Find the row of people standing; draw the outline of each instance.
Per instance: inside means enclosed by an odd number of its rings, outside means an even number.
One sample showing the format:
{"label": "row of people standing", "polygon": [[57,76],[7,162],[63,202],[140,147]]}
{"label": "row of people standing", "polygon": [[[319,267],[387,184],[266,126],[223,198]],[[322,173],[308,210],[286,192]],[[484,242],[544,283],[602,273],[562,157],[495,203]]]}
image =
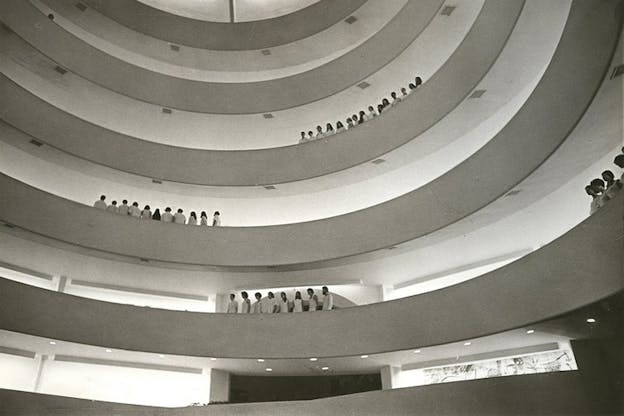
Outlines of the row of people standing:
{"label": "row of people standing", "polygon": [[329,292],[327,286],[322,286],[322,298],[320,301],[312,288],[307,288],[307,300],[303,299],[300,291],[296,291],[294,299],[289,300],[285,292],[281,292],[279,299],[275,297],[274,293],[269,291],[265,299],[260,292],[256,292],[254,296],[256,300],[252,303],[246,291],[241,292],[242,300],[240,304],[236,299],[236,295],[233,293],[229,295],[229,301],[226,313],[259,314],[288,313],[311,312],[319,310],[327,311],[334,308],[333,294]]}
{"label": "row of people standing", "polygon": [[[620,179],[617,180],[613,172],[609,170],[604,170],[601,175],[601,178],[595,178],[584,188],[587,194],[593,198],[590,205],[590,215],[594,213],[606,204],[609,200],[613,199],[622,188],[623,187],[624,173]],[[622,149],[622,153],[616,156],[613,162],[620,168],[624,168],[624,146]]]}
{"label": "row of people standing", "polygon": [[96,208],[104,210],[112,213],[129,216],[142,219],[148,219],[171,223],[191,225],[204,225],[221,226],[221,219],[219,211],[215,211],[211,223],[209,220],[207,213],[204,211],[201,212],[199,219],[194,211],[190,213],[188,220],[182,209],[178,209],[176,213],[173,213],[171,208],[167,207],[161,215],[160,208],[156,208],[153,213],[149,205],[145,205],[141,211],[137,202],[133,202],[130,206],[127,200],[123,200],[121,205],[117,206],[117,201],[113,200],[110,204],[106,204],[106,195],[101,195],[99,199],[92,205]]}
{"label": "row of people standing", "polygon": [[301,135],[298,143],[302,143],[328,137],[347,130],[372,119],[380,115],[388,109],[394,106],[400,102],[414,90],[418,88],[422,83],[421,77],[417,76],[414,82],[409,84],[408,88],[402,87],[399,93],[393,91],[390,95],[390,99],[384,97],[376,107],[372,105],[368,107],[367,111],[361,110],[346,119],[345,124],[337,120],[335,129],[331,123],[326,123],[325,131],[321,125],[316,125],[316,131],[311,130],[307,132],[303,131],[299,134]]}

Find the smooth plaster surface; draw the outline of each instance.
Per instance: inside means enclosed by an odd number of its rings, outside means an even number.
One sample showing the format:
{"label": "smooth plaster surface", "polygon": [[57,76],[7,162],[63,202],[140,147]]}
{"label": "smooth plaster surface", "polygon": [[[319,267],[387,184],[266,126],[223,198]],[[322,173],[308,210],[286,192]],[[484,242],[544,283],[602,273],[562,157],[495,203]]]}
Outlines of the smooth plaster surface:
{"label": "smooth plaster surface", "polygon": [[[329,357],[387,352],[449,343],[501,332],[561,315],[609,296],[624,288],[623,267],[623,227],[622,220],[624,195],[617,198],[579,225],[553,242],[514,262],[466,282],[432,292],[396,300],[327,312],[281,315],[238,315],[179,312],[112,304],[50,291],[0,278],[0,289],[4,299],[0,306],[0,329],[66,341],[118,349],[182,355],[233,358],[288,358]],[[305,328],[310,334],[323,334],[322,339],[333,342],[310,342],[309,337],[302,337],[296,328]],[[240,343],[240,334],[260,342]]]}

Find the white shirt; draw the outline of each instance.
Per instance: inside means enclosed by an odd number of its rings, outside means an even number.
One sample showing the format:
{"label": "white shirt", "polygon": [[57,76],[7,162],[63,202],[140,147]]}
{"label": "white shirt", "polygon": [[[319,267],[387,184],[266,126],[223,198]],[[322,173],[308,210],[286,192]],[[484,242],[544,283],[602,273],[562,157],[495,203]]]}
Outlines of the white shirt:
{"label": "white shirt", "polygon": [[220,215],[214,215],[213,218],[213,226],[221,226],[221,222]]}
{"label": "white shirt", "polygon": [[313,296],[309,298],[308,303],[309,303],[309,307],[308,311],[311,312],[312,312],[316,311],[318,302],[317,297],[318,296],[314,295]]}
{"label": "white shirt", "polygon": [[302,299],[295,299],[294,301],[293,312],[303,312],[303,308]]}
{"label": "white shirt", "polygon": [[262,312],[267,314],[271,314],[274,313],[275,306],[277,305],[277,300],[275,297],[271,298],[268,298],[268,297],[264,300],[263,305]]}
{"label": "white shirt", "polygon": [[208,221],[207,217],[201,217],[200,220],[200,224],[203,225],[207,226],[208,225]]}
{"label": "white shirt", "polygon": [[126,204],[122,204],[118,209],[118,213],[122,215],[128,215],[129,211],[129,206]]}
{"label": "white shirt", "polygon": [[164,222],[173,222],[173,214],[172,216],[171,212],[164,212],[161,216],[161,221]]}
{"label": "white shirt", "polygon": [[94,204],[93,206],[96,208],[100,209],[105,210],[107,209],[107,205],[104,201],[100,200],[97,200]]}
{"label": "white shirt", "polygon": [[118,211],[118,207],[115,205],[110,204],[106,209],[109,212],[117,213]]}
{"label": "white shirt", "polygon": [[138,207],[134,206],[130,206],[128,212],[129,215],[133,217],[137,217],[137,218],[141,216],[141,211]]}
{"label": "white shirt", "polygon": [[152,214],[150,210],[143,210],[141,213],[141,218],[144,219],[151,219],[152,215]]}
{"label": "white shirt", "polygon": [[323,310],[329,310],[333,309],[333,296],[331,293],[327,293],[327,294],[323,296]]}
{"label": "white shirt", "polygon": [[595,213],[598,209],[602,208],[605,204],[605,201],[602,195],[600,195],[595,198],[594,197],[590,205],[590,215]]}
{"label": "white shirt", "polygon": [[262,305],[261,301],[255,301],[252,306],[253,306],[252,309],[251,313],[256,314],[258,314],[262,313]]}
{"label": "white shirt", "polygon": [[176,213],[174,216],[174,223],[181,224],[185,224],[186,222],[186,217],[181,213]]}
{"label": "white shirt", "polygon": [[245,299],[242,301],[241,308],[241,313],[245,314],[249,314],[250,312],[251,307],[251,303],[249,299]]}
{"label": "white shirt", "polygon": [[282,313],[288,313],[289,311],[289,303],[288,301],[284,301],[280,299],[279,306],[279,312]]}
{"label": "white shirt", "polygon": [[227,312],[228,313],[237,313],[238,311],[238,302],[235,300],[233,300],[228,303]]}
{"label": "white shirt", "polygon": [[188,225],[197,225],[197,219],[192,216],[190,216],[188,220]]}

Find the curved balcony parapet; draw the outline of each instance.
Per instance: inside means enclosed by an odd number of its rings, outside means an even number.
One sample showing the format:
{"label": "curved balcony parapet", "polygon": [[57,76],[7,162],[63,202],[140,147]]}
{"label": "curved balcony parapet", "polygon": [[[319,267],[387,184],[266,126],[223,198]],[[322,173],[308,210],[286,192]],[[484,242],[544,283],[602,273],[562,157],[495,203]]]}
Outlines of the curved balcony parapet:
{"label": "curved balcony parapet", "polygon": [[[436,14],[443,0],[426,0],[408,2],[395,17],[372,37],[354,49],[332,61],[311,70],[279,79],[247,83],[205,82],[178,78],[144,69],[111,56],[71,34],[47,18],[31,3],[18,0],[5,0],[0,5],[0,19],[20,36],[62,66],[81,76],[118,93],[161,106],[190,111],[215,114],[245,114],[266,113],[294,107],[320,100],[354,85],[383,67],[393,60],[418,37]],[[524,0],[498,0],[502,5],[493,9],[509,9],[505,11],[499,10],[495,18],[502,19],[501,23],[490,21],[488,26],[495,28],[506,23],[506,14],[518,14],[517,8]],[[504,43],[506,36],[496,39],[494,43]]]}
{"label": "curved balcony parapet", "polygon": [[298,11],[274,18],[247,22],[227,23],[198,20],[172,14],[150,6],[137,0],[87,0],[83,2],[111,19],[131,29],[162,40],[203,49],[222,50],[248,50],[269,48],[303,39],[341,22],[365,3],[367,0],[322,0]]}
{"label": "curved balcony parapet", "polygon": [[[521,9],[521,2],[511,3],[514,7],[498,2],[488,1],[470,32],[446,64],[426,83],[391,111],[354,129],[327,140],[280,148],[243,151],[218,151],[186,149],[148,142],[116,133],[81,120],[39,99],[4,77],[1,78],[0,115],[4,120],[42,141],[68,153],[122,171],[167,181],[204,185],[227,186],[249,186],[290,182],[312,178],[343,170],[376,158],[410,141],[431,127],[456,107],[473,89],[495,61],[513,27]],[[32,114],[46,114],[46,117],[33,117]],[[144,158],[134,158],[134,154],[143,154]],[[85,146],[85,137],[89,137],[89,145]]]}
{"label": "curved balcony parapet", "polygon": [[[371,252],[412,240],[447,226],[477,211],[503,195],[542,164],[566,138],[584,114],[605,75],[618,38],[621,16],[613,17],[617,2],[610,1],[597,8],[582,2],[575,2],[558,49],[538,86],[522,108],[501,132],[476,153],[455,168],[419,189],[379,205],[347,214],[315,221],[263,227],[225,227],[213,229],[193,229],[160,223],[135,221],[68,201],[27,186],[6,176],[0,176],[0,185],[11,198],[0,199],[0,217],[6,221],[54,239],[100,251],[167,262],[221,266],[270,266],[314,263]],[[169,244],[161,244],[164,235]]]}
{"label": "curved balcony parapet", "polygon": [[[287,358],[332,357],[388,352],[449,343],[501,332],[557,316],[605,298],[624,289],[623,266],[623,220],[624,196],[620,195],[585,221],[553,242],[510,264],[460,284],[424,294],[390,301],[325,312],[269,315],[215,314],[180,312],[113,304],[50,291],[0,278],[0,290],[4,297],[0,305],[0,329],[66,341],[118,349],[183,355],[231,358]],[[310,338],[300,336],[299,328],[306,328],[307,334],[323,334],[317,342],[310,342]],[[168,249],[176,248],[165,238],[159,242]],[[247,339],[260,341],[240,343],[241,333]],[[120,242],[122,238],[114,229],[108,229]],[[93,234],[104,235],[102,229]],[[80,223],[74,228],[85,229]],[[362,325],[365,321],[375,325]]]}

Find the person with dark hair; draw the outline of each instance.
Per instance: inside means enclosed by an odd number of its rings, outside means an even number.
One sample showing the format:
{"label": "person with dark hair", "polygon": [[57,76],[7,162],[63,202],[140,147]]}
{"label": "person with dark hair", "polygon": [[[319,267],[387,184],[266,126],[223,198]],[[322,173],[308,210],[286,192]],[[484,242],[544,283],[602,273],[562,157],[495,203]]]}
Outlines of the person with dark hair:
{"label": "person with dark hair", "polygon": [[177,224],[185,224],[186,222],[186,218],[184,214],[183,215],[183,211],[180,207],[174,215],[174,217],[173,222]]}
{"label": "person with dark hair", "polygon": [[107,205],[105,201],[106,197],[105,195],[101,195],[99,200],[96,201],[93,206],[96,208],[100,209],[105,210],[107,209]]}
{"label": "person with dark hair", "polygon": [[[614,164],[618,166],[619,167],[624,169],[624,154],[619,154],[621,155],[617,155],[614,159]],[[623,174],[620,179],[623,181],[624,181],[624,174]],[[624,152],[624,148],[622,148],[623,153]]]}
{"label": "person with dark hair", "polygon": [[302,312],[303,312],[303,303],[300,291],[296,291],[295,296],[293,303],[293,312],[297,313]]}
{"label": "person with dark hair", "polygon": [[358,124],[361,124],[365,122],[366,120],[366,116],[365,111],[361,110],[358,114]]}
{"label": "person with dark hair", "polygon": [[351,117],[349,117],[346,119],[347,127],[345,128],[350,129],[354,127],[353,121]]}
{"label": "person with dark hair", "polygon": [[336,133],[340,133],[346,130],[342,122],[340,121],[339,120],[336,124]]}
{"label": "person with dark hair", "polygon": [[314,290],[312,288],[308,288],[307,290],[308,296],[308,312],[313,312],[317,310],[318,302],[318,300],[317,295],[314,294]]}
{"label": "person with dark hair", "polygon": [[205,226],[209,225],[208,224],[208,221],[207,214],[205,211],[202,211],[200,215],[200,225]]}
{"label": "person with dark hair", "polygon": [[225,312],[229,314],[234,313],[234,314],[238,313],[238,303],[235,299],[235,294],[231,293],[233,294],[228,295],[230,300],[227,307],[227,312]]}
{"label": "person with dark hair", "polygon": [[324,137],[324,132],[323,134],[322,127],[319,125],[317,125],[316,130],[315,140],[318,139],[320,139]]}
{"label": "person with dark hair", "polygon": [[135,201],[129,209],[128,215],[129,215],[136,218],[140,218],[141,215],[141,211],[138,206],[138,202]]}
{"label": "person with dark hair", "polygon": [[383,104],[378,104],[377,108],[377,112],[380,116],[384,110],[384,108]]}
{"label": "person with dark hair", "polygon": [[221,226],[221,220],[219,211],[215,211],[213,217],[213,221],[212,226]]}
{"label": "person with dark hair", "polygon": [[401,91],[401,95],[400,99],[402,100],[404,98],[408,95],[408,93],[406,89],[407,88],[402,87],[400,91]]}
{"label": "person with dark hair", "polygon": [[419,87],[423,82],[421,77],[420,76],[416,76],[415,79],[415,83],[416,87]]}
{"label": "person with dark hair", "polygon": [[301,138],[299,140],[299,144],[306,142],[307,140],[306,136],[304,131],[303,131],[299,134],[301,134]]}
{"label": "person with dark hair", "polygon": [[333,127],[331,123],[328,123],[327,122],[326,127],[325,137],[331,136],[331,135],[335,134],[334,128]]}
{"label": "person with dark hair", "polygon": [[172,211],[170,207],[166,207],[165,210],[166,211],[162,214],[161,221],[165,222],[172,223],[174,218],[172,213],[170,212]]}
{"label": "person with dark hair", "polygon": [[615,176],[611,170],[605,170],[601,175],[603,179],[606,183],[606,189],[605,194],[608,199],[612,199],[615,197],[622,187],[622,183],[619,179],[615,179]]}
{"label": "person with dark hair", "polygon": [[263,313],[268,314],[272,314],[276,312],[277,312],[278,306],[277,302],[273,293],[273,292],[269,291],[267,295],[267,299],[266,299],[262,309]]}
{"label": "person with dark hair", "polygon": [[196,214],[193,210],[190,214],[187,224],[190,225],[197,225],[197,219]]}
{"label": "person with dark hair", "polygon": [[279,313],[289,313],[290,311],[290,303],[288,300],[285,292],[281,292],[280,295],[280,301],[278,305]]}
{"label": "person with dark hair", "polygon": [[381,103],[384,109],[384,110],[388,108],[389,106],[390,108],[390,103],[388,99],[387,98],[383,98]]}
{"label": "person with dark hair", "polygon": [[54,14],[50,13],[46,16],[51,20],[54,20],[55,18]]}
{"label": "person with dark hair", "polygon": [[410,83],[408,87],[409,87],[410,92],[416,89],[416,85],[414,83]]}
{"label": "person with dark hair", "polygon": [[308,132],[308,136],[307,140],[310,141],[314,140],[314,134],[311,130],[309,131]]}
{"label": "person with dark hair", "polygon": [[261,314],[262,312],[262,301],[261,303],[262,296],[260,292],[256,292],[254,296],[255,296],[256,301],[253,303],[252,308],[252,312],[250,313],[257,314]]}
{"label": "person with dark hair", "polygon": [[392,91],[390,95],[391,95],[392,102],[391,100],[390,105],[391,106],[395,106],[400,101],[399,97],[398,97],[396,92]]}
{"label": "person with dark hair", "polygon": [[241,313],[245,314],[249,314],[251,311],[251,303],[247,292],[242,290],[241,295],[241,296],[243,300],[241,306]]}
{"label": "person with dark hair", "polygon": [[372,120],[373,118],[377,117],[378,114],[376,112],[373,106],[369,106],[368,109],[368,113],[366,116],[366,121]]}
{"label": "person with dark hair", "polygon": [[591,185],[587,185],[585,188],[586,194],[592,197],[592,201],[590,205],[590,215],[594,214],[596,211],[604,205],[602,198],[599,196]]}
{"label": "person with dark hair", "polygon": [[359,118],[357,114],[353,114],[351,117],[351,118],[355,127],[356,126],[360,123],[358,121],[359,119]]}
{"label": "person with dark hair", "polygon": [[116,213],[118,213],[117,201],[113,200],[111,204],[105,209],[109,212]]}
{"label": "person with dark hair", "polygon": [[121,215],[129,215],[129,210],[128,201],[124,199],[122,202],[122,206],[121,204],[118,209],[118,213]]}
{"label": "person with dark hair", "polygon": [[149,205],[145,205],[144,209],[141,212],[141,219],[148,219],[152,218],[152,213]]}
{"label": "person with dark hair", "polygon": [[590,186],[593,188],[596,193],[600,195],[604,193],[605,189],[605,184],[603,180],[599,178],[595,178],[590,182]]}
{"label": "person with dark hair", "polygon": [[152,220],[155,220],[160,221],[161,219],[161,214],[159,208],[156,208],[153,215],[152,216]]}
{"label": "person with dark hair", "polygon": [[323,286],[322,288],[323,300],[322,310],[325,311],[334,309],[333,308],[333,296],[329,291],[327,286]]}

